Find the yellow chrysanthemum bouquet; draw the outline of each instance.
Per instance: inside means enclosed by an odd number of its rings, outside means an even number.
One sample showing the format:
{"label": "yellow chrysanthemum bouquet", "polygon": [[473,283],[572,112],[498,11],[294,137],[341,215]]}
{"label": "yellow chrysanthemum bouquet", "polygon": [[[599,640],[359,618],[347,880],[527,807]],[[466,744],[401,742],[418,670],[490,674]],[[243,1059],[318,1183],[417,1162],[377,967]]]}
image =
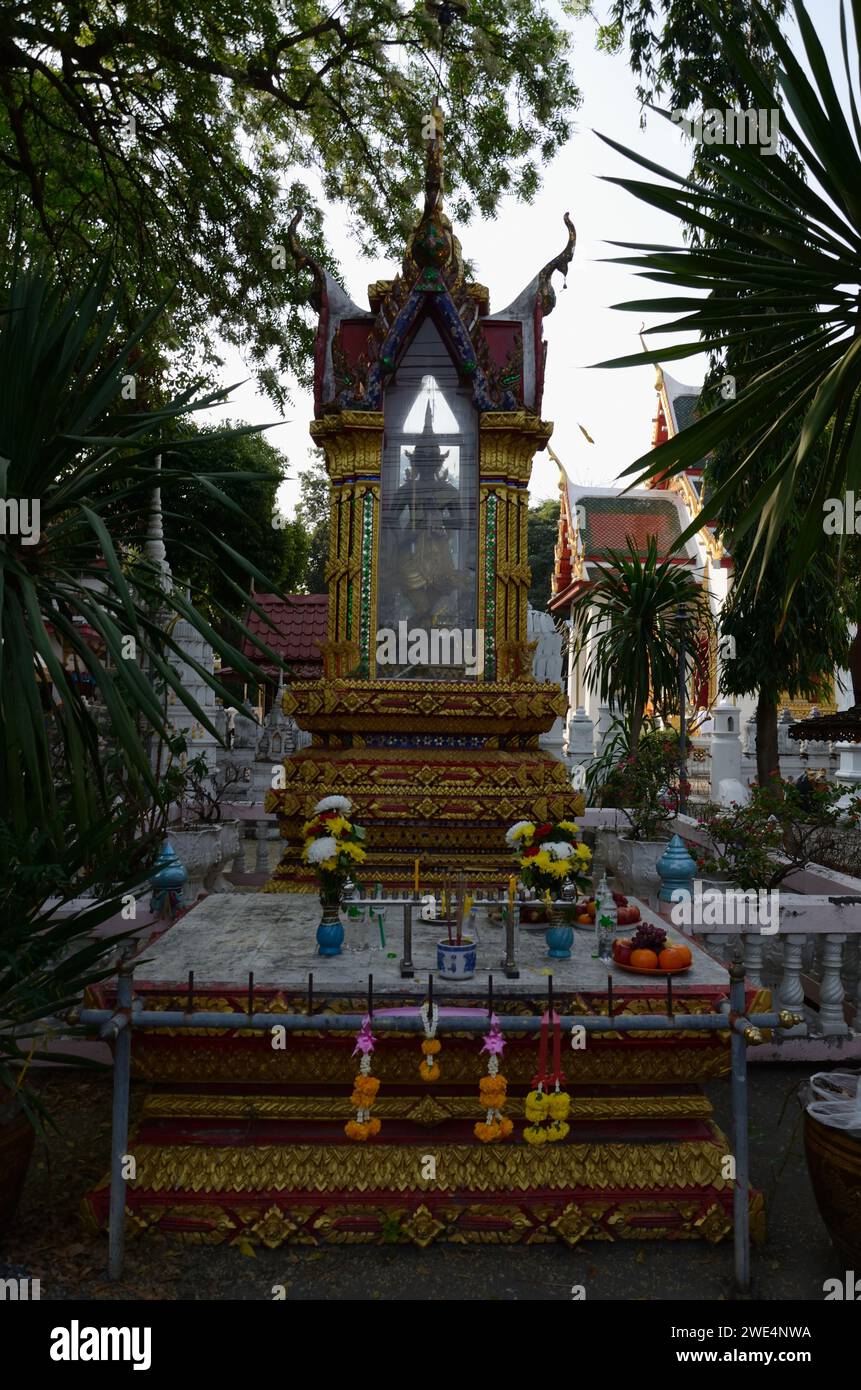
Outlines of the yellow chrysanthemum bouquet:
{"label": "yellow chrysanthemum bouquet", "polygon": [[542,895],[549,894],[555,897],[566,883],[574,883],[580,890],[588,886],[591,852],[578,838],[578,827],[574,821],[539,822],[521,821],[512,826],[505,836],[516,860],[518,877],[523,884]]}
{"label": "yellow chrysanthemum bouquet", "polygon": [[351,820],[352,803],[346,797],[334,795],[321,799],[314,808],[312,817],[303,827],[303,860],[316,868],[319,878],[322,898],[331,900],[339,898],[346,881],[365,860],[366,852],[363,846],[366,831]]}

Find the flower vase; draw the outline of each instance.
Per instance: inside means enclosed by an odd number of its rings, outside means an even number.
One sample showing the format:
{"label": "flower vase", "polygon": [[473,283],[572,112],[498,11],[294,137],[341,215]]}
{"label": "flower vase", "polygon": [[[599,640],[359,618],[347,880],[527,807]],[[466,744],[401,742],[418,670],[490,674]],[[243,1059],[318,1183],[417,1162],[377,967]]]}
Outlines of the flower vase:
{"label": "flower vase", "polygon": [[554,959],[566,960],[571,958],[571,948],[574,937],[573,928],[565,922],[565,907],[553,903],[549,908],[549,913],[551,925],[545,933],[545,939],[548,949],[549,956]]}
{"label": "flower vase", "polygon": [[319,955],[330,957],[341,954],[341,949],[344,938],[344,929],[339,915],[340,905],[340,897],[325,897],[321,895],[320,901],[323,912],[321,921],[316,932],[316,938]]}

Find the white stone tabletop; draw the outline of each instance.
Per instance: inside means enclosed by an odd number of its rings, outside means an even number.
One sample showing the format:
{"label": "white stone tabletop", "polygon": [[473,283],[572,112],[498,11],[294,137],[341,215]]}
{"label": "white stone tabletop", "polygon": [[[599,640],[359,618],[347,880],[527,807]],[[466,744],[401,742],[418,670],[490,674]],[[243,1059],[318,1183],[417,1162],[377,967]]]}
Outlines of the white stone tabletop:
{"label": "white stone tabletop", "polygon": [[[428,972],[436,970],[436,943],[442,934],[438,925],[422,922],[416,909],[413,914],[413,978],[402,979],[403,908],[383,901],[385,946],[381,944],[378,922],[353,921],[345,907],[340,914],[346,932],[341,956],[320,957],[314,936],[322,915],[318,899],[312,894],[223,893],[209,895],[142,951],[134,973],[135,985],[183,987],[193,969],[195,989],[228,985],[244,988],[252,971],[255,988],[304,990],[313,971],[315,989],[348,993],[366,991],[369,972],[373,974],[375,996],[396,993],[426,997]],[[665,977],[634,974],[594,958],[595,937],[592,929],[575,927],[571,960],[549,959],[543,930],[516,929],[515,955],[521,978],[508,980],[501,969],[505,943],[505,927],[489,925],[484,909],[477,909],[477,970],[472,980],[435,979],[435,987],[447,995],[472,995],[486,988],[488,973],[494,975],[494,989],[506,994],[532,994],[545,990],[550,972],[558,992],[606,992],[608,972],[612,975],[614,993],[666,994]],[[673,976],[673,995],[727,993],[729,984],[727,969],[692,940],[671,927],[668,937],[686,941],[694,957],[689,970]],[[647,920],[659,920],[645,909]]]}

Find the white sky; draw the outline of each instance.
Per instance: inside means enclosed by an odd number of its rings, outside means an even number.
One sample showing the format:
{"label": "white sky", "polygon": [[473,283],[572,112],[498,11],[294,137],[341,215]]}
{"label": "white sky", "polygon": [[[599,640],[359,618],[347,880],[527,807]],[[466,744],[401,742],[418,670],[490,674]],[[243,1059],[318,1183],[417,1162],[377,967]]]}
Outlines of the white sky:
{"label": "white sky", "polygon": [[[602,256],[625,254],[604,244],[613,240],[681,245],[681,229],[674,219],[645,205],[626,191],[602,181],[600,176],[649,177],[599,140],[596,130],[682,174],[690,169],[690,145],[678,128],[651,112],[642,131],[634,81],[624,53],[614,56],[595,51],[593,20],[572,21],[574,74],[583,96],[569,144],[545,170],[542,188],[531,206],[505,199],[494,221],[480,220],[455,228],[479,281],[490,289],[491,313],[504,308],[566,241],[562,214],[568,210],[577,230],[577,244],[566,291],[556,274],[557,306],[545,323],[548,357],[542,415],[555,424],[551,445],[579,483],[606,486],[649,446],[656,401],[653,366],[591,371],[589,364],[639,350],[639,316],[611,310],[610,305],[629,299],[655,296],[662,291],[624,266],[601,264]],[[287,421],[268,432],[268,438],[289,457],[291,477],[279,494],[280,507],[290,515],[299,496],[298,477],[310,458],[309,422],[314,417],[311,393],[294,388]],[[342,213],[334,207],[326,218],[326,235],[342,269],[349,294],[358,305],[367,304],[367,284],[396,273],[398,264],[360,257],[346,230]],[[242,418],[253,423],[274,422],[279,414],[250,381],[235,392],[228,407],[209,413],[209,418]],[[839,55],[839,0],[808,0],[821,40],[829,55]],[[557,496],[558,470],[545,450],[535,458],[530,489],[533,501]],[[699,354],[670,365],[671,374],[684,382],[701,383],[707,359]],[[221,379],[225,384],[250,374],[239,353],[229,350]],[[581,424],[595,442],[590,446],[580,431]],[[649,340],[651,348],[677,339]]]}

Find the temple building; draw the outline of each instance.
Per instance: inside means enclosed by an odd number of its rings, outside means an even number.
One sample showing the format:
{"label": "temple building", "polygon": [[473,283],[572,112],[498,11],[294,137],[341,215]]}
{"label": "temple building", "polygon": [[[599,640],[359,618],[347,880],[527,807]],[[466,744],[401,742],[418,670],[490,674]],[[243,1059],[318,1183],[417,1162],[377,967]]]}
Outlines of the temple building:
{"label": "temple building", "polygon": [[[688,687],[688,713],[695,725],[704,721],[710,709],[720,698],[720,669],[722,653],[718,620],[732,581],[733,560],[710,523],[704,522],[697,534],[677,550],[679,538],[702,510],[704,495],[704,459],[675,476],[656,475],[645,488],[587,487],[579,484],[559,458],[560,518],[549,610],[561,624],[572,617],[572,607],[609,561],[609,551],[626,552],[630,536],[643,556],[649,537],[656,537],[659,559],[673,558],[675,563],[687,565],[709,594],[709,605],[717,630],[711,636],[697,635],[698,661]],[[695,421],[701,388],[681,383],[660,366],[656,367],[656,410],[652,423],[652,446],[657,448]],[[569,725],[579,709],[600,728],[608,720],[595,692],[586,683],[586,659],[569,650],[568,669]],[[755,718],[756,696],[752,694],[736,699],[743,727]],[[799,719],[810,711],[810,701],[785,698],[779,703]],[[846,672],[836,672],[835,689],[851,691]],[[833,697],[819,702],[822,714],[836,709]]]}
{"label": "temple building", "polygon": [[555,304],[552,275],[568,270],[576,235],[566,214],[566,243],[507,308],[491,314],[488,289],[466,278],[460,246],[443,208],[443,117],[434,111],[435,133],[429,144],[424,208],[396,278],[370,285],[368,309],[356,305],[296,239],[297,217],[289,232],[296,263],[313,274],[318,322],[312,438],[323,451],[331,484],[327,627],[321,678],[290,682],[283,710],[312,735],[312,744],[284,762],[285,786],[270,793],[266,806],[277,813],[287,846],[272,889],[313,889],[314,872],[300,860],[301,827],[316,799],[335,792],[349,796],[368,833],[368,878],[392,886],[412,883],[415,859],[421,859],[423,882],[463,869],[474,883],[502,883],[509,873],[505,829],[518,818],[574,815],[579,805],[563,762],[538,743],[565,711],[565,695],[555,681],[535,681],[528,623],[527,507],[532,458],[549,440],[553,426],[541,418],[546,348],[541,327]]}

